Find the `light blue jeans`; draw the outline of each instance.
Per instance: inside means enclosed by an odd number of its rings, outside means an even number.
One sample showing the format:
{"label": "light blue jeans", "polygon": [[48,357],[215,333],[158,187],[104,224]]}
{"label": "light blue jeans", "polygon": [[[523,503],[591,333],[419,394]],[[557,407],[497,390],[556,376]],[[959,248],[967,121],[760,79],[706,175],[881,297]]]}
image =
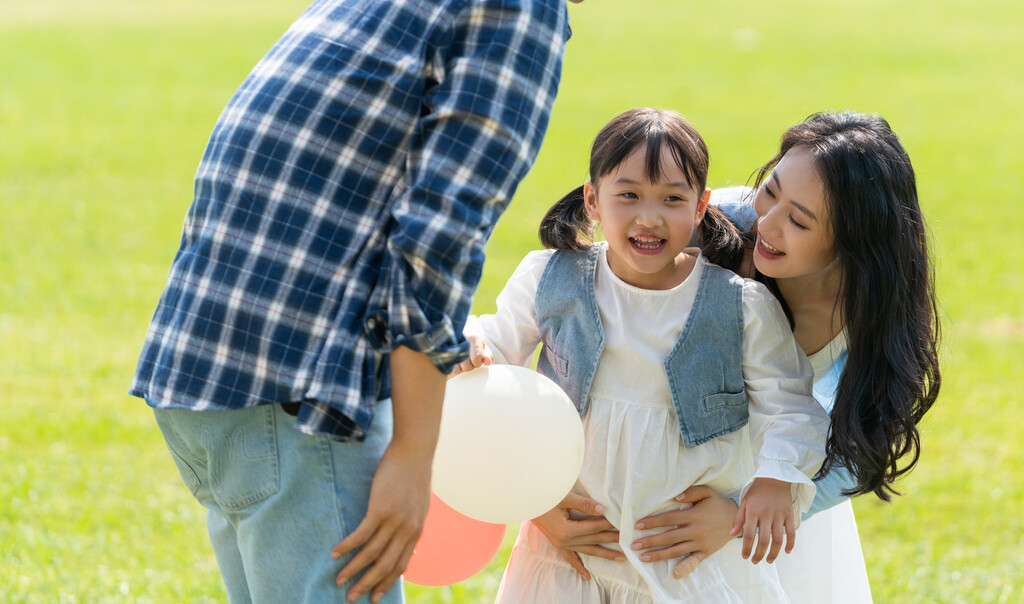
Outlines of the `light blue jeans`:
{"label": "light blue jeans", "polygon": [[[378,404],[372,428],[364,442],[343,443],[303,434],[293,428],[294,419],[277,404],[223,411],[197,411],[182,409],[154,409],[155,417],[186,486],[207,510],[208,532],[231,603],[296,603],[347,602],[345,595],[356,579],[337,587],[334,578],[351,556],[336,560],[331,557],[332,548],[359,525],[365,514],[373,475],[393,432],[390,400]],[[381,601],[392,604],[405,602],[400,579]],[[357,602],[370,603],[369,593]]]}

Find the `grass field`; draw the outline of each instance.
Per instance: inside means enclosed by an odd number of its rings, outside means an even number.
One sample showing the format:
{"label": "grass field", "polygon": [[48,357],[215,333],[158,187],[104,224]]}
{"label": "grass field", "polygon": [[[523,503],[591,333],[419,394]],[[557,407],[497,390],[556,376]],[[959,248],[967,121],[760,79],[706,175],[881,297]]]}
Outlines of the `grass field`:
{"label": "grass field", "polygon": [[[587,149],[594,134],[613,114],[636,105],[673,107],[690,117],[708,140],[712,155],[711,186],[743,183],[753,169],[770,156],[783,129],[816,110],[845,108],[881,113],[901,135],[914,161],[938,267],[944,330],[942,398],[923,423],[924,457],[902,487],[907,496],[888,506],[866,497],[854,501],[876,602],[1016,602],[1024,598],[1024,452],[1019,404],[1024,369],[1024,145],[1024,4],[1017,0],[803,0],[712,2],[685,0],[588,1],[571,9],[573,29],[562,86],[542,155],[493,237],[476,309],[485,313],[521,256],[536,246],[535,227],[543,208],[585,178]],[[212,125],[237,83],[304,6],[303,0],[195,1],[7,0],[0,23],[0,429],[0,602],[226,602],[205,532],[203,512],[183,488],[146,406],[125,394],[147,323],[164,280],[191,194],[191,178]],[[410,602],[487,602],[493,596],[512,537],[497,558],[477,577],[449,588],[406,587]]]}

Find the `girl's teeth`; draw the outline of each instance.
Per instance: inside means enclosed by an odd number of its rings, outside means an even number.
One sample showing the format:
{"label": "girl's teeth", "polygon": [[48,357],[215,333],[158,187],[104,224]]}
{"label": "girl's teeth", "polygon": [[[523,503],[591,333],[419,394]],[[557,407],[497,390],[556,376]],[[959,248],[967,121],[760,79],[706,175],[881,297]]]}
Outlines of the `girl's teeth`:
{"label": "girl's teeth", "polygon": [[633,244],[643,249],[655,249],[661,246],[663,240],[659,239],[649,239],[631,238]]}

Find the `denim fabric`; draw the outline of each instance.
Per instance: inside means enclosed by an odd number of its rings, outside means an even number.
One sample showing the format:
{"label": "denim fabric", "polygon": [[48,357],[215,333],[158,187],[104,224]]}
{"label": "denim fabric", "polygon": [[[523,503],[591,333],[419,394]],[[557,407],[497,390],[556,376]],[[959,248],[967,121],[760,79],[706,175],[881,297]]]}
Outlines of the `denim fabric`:
{"label": "denim fabric", "polygon": [[[742,428],[748,422],[748,405],[742,372],[743,311],[742,306],[742,279],[722,268],[707,263],[704,268],[694,306],[675,346],[664,362],[685,447],[690,448]],[[538,361],[538,371],[559,384],[574,402],[581,414],[586,412],[590,390],[605,341],[593,283],[600,251],[594,246],[584,251],[559,250],[552,255],[538,286],[535,304],[543,349]]]}
{"label": "denim fabric", "polygon": [[[284,412],[279,405],[264,405],[236,410],[195,411],[186,409],[153,409],[173,458],[188,489],[207,510],[208,532],[231,603],[299,603],[342,602],[351,583],[339,588],[333,579],[350,557],[332,560],[331,549],[364,518],[373,474],[391,436],[391,406],[388,400],[377,405],[377,417],[364,442],[342,442],[306,435],[292,428],[295,418]],[[400,581],[381,600],[391,604],[404,602]],[[370,602],[369,594],[358,601]]]}
{"label": "denim fabric", "polygon": [[745,186],[735,186],[716,189],[712,191],[709,203],[719,208],[742,233],[749,233],[752,229],[757,216],[753,203],[756,190]]}

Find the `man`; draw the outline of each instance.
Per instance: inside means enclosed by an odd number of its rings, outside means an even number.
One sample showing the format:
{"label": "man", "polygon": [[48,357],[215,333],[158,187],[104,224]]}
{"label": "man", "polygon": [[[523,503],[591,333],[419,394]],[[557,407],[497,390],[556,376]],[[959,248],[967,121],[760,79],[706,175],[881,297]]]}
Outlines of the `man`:
{"label": "man", "polygon": [[186,484],[208,511],[208,529],[231,602],[337,601],[343,584],[350,600],[402,602],[399,579],[419,535],[429,502],[431,460],[437,437],[445,374],[468,354],[461,332],[481,271],[485,240],[539,151],[558,84],[568,27],[564,0],[316,0],[258,63],[220,115],[195,177],[195,199],[186,216],[181,243],[146,338],[131,391],[150,405]]}

